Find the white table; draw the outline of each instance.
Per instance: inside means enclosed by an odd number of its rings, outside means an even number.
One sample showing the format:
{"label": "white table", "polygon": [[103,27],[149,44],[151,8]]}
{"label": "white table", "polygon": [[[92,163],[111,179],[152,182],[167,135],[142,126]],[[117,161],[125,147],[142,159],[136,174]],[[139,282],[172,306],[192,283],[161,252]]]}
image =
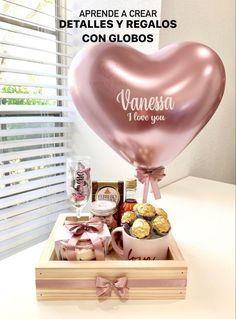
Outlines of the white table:
{"label": "white table", "polygon": [[192,177],[187,177],[162,189],[162,197],[160,205],[168,212],[172,225],[173,233],[189,266],[188,276],[187,299],[182,301],[131,301],[123,302],[106,300],[105,302],[91,301],[43,301],[37,302],[35,297],[34,274],[34,268],[43,247],[42,243],[6,259],[0,262],[0,318],[5,319],[29,319],[71,319],[110,318],[145,319],[149,318],[160,319],[234,319],[234,268],[235,234],[234,199],[235,189],[233,185]]}

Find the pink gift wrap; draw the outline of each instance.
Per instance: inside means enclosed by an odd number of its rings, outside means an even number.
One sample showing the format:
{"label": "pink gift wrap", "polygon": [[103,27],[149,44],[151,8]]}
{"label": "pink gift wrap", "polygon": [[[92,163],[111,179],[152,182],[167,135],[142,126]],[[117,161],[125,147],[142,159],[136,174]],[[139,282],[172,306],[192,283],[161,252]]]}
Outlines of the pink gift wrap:
{"label": "pink gift wrap", "polygon": [[[58,260],[67,260],[66,245],[73,235],[73,233],[68,230],[65,225],[57,228],[55,235],[55,250]],[[92,242],[90,241],[86,231],[82,235],[78,237],[79,241],[78,245],[75,246],[76,260],[89,260],[96,259],[95,254],[93,248]],[[94,238],[98,237],[101,239],[104,249],[104,257],[109,251],[109,247],[111,243],[111,237],[110,232],[107,225],[105,223],[103,226],[103,230],[99,232],[95,233],[89,233],[90,238],[92,235]]]}

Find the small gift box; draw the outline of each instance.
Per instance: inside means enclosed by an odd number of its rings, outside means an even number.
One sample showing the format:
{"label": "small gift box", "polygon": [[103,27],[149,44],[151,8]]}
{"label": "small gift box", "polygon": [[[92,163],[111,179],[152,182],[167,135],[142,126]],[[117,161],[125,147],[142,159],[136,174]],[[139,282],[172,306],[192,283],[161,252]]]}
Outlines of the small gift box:
{"label": "small gift box", "polygon": [[108,252],[111,239],[110,232],[107,225],[102,222],[99,218],[94,217],[86,221],[65,221],[64,225],[58,228],[55,234],[55,251],[58,259],[61,260],[104,260],[105,256]]}

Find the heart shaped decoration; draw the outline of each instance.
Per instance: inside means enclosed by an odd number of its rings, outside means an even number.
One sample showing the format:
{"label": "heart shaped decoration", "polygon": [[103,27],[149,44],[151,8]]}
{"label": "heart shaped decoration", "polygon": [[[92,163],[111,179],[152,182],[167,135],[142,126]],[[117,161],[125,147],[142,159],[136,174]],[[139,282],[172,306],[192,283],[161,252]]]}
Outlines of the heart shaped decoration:
{"label": "heart shaped decoration", "polygon": [[91,128],[109,145],[118,153],[137,168],[154,169],[171,161],[187,146],[206,124],[217,109],[223,95],[225,84],[225,73],[223,63],[217,54],[207,46],[198,43],[188,42],[169,45],[153,55],[145,55],[128,46],[124,45],[105,43],[92,46],[78,54],[72,62],[69,74],[69,84],[72,97],[78,111]]}

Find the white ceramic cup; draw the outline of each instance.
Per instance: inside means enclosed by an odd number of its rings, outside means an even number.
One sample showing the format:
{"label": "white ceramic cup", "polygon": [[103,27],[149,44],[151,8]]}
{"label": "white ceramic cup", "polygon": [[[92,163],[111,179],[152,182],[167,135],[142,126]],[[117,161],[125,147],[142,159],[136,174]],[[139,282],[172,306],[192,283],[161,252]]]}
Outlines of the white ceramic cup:
{"label": "white ceramic cup", "polygon": [[[112,246],[115,251],[121,258],[129,260],[164,260],[167,258],[169,243],[169,233],[162,237],[151,239],[138,239],[131,236],[125,231],[123,227],[118,227],[112,231]],[[120,236],[116,236],[119,232],[122,236],[123,240],[123,248],[119,246],[117,239]]]}

